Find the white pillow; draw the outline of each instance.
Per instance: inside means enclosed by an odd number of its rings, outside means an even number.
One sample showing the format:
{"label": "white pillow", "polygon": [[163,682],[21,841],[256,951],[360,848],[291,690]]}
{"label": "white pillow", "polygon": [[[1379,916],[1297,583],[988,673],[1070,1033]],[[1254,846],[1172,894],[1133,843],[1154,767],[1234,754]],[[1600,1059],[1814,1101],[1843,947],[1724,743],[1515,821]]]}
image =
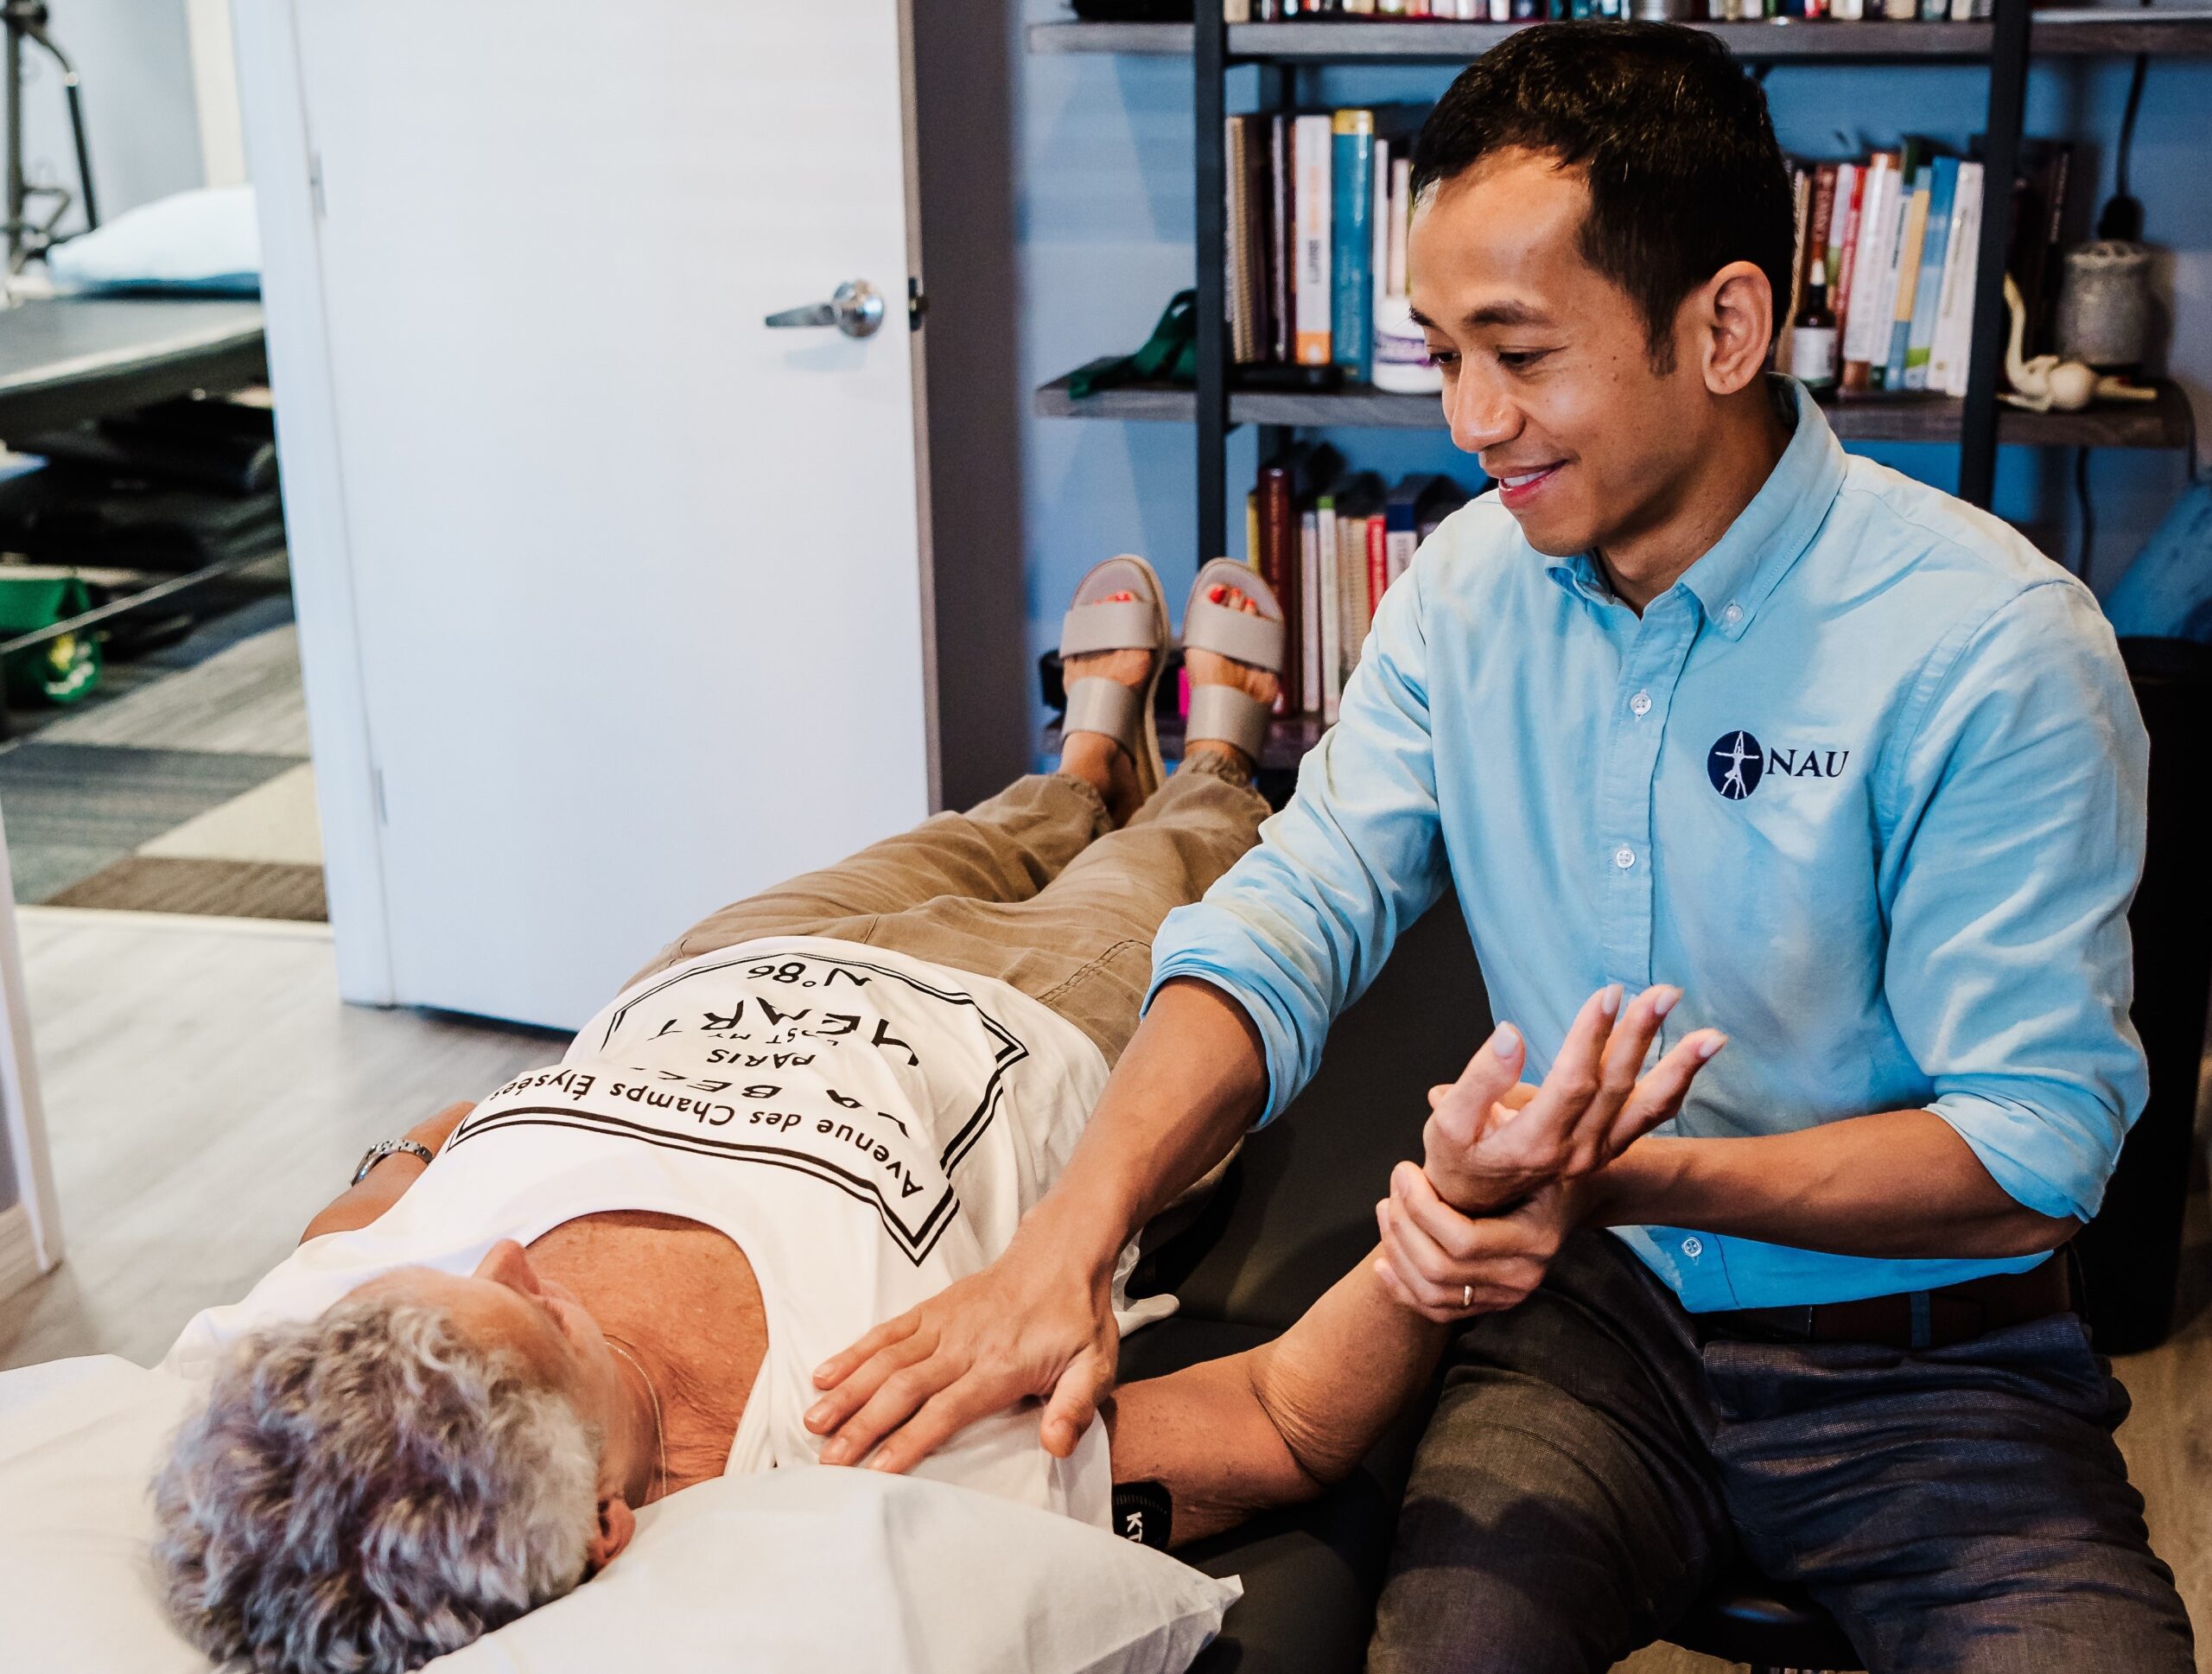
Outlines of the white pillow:
{"label": "white pillow", "polygon": [[439,1674],[579,1674],[610,1669],[652,1670],[656,1674],[1180,1674],[1217,1632],[1224,1612],[1243,1590],[1094,1526],[950,1484],[818,1466],[702,1483],[647,1510],[631,1549],[586,1586],[429,1666]]}
{"label": "white pillow", "polygon": [[147,1550],[154,1524],[148,1486],[164,1447],[195,1398],[194,1385],[110,1355],[65,1360],[0,1373],[0,1669],[53,1671],[56,1674],[128,1670],[132,1674],[207,1674],[210,1663],[171,1628],[154,1589]]}
{"label": "white pillow", "polygon": [[254,193],[251,184],[188,190],[143,205],[50,249],[47,266],[57,287],[65,290],[154,289],[245,296],[258,295],[261,262]]}
{"label": "white pillow", "polygon": [[[605,1674],[609,1668],[666,1674],[1165,1674],[1187,1667],[1243,1589],[1084,1524],[944,1483],[818,1467],[724,1480],[693,1487],[642,1512],[633,1545],[602,1574],[566,1597],[430,1665],[444,1674]],[[146,1555],[153,1522],[146,1486],[166,1442],[197,1397],[196,1384],[108,1356],[0,1372],[0,1668],[54,1674],[206,1674],[210,1664],[170,1627],[155,1595]]]}

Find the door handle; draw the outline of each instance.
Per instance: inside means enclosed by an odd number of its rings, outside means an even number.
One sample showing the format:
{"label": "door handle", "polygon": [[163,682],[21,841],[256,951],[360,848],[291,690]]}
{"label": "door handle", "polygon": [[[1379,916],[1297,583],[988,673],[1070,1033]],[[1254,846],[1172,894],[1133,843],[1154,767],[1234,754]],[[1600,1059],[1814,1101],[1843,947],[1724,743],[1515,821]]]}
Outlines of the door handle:
{"label": "door handle", "polygon": [[874,334],[880,325],[884,312],[883,297],[866,280],[854,280],[840,284],[829,302],[781,311],[766,316],[765,324],[771,328],[806,328],[834,326],[849,338],[864,338]]}

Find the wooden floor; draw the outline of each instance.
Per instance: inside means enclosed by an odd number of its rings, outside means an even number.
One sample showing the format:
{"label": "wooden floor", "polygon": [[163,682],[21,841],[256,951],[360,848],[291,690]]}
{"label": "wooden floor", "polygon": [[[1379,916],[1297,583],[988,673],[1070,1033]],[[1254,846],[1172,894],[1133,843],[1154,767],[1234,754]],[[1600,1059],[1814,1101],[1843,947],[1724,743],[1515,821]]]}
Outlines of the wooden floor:
{"label": "wooden floor", "polygon": [[482,1094],[518,1070],[558,1058],[564,1038],[426,1013],[341,1005],[327,926],[27,907],[18,909],[29,992],[68,1257],[61,1268],[27,1292],[0,1302],[0,1366],[100,1351],[150,1362],[198,1308],[236,1298],[292,1246],[307,1219],[343,1187],[363,1149],[457,1098]]}
{"label": "wooden floor", "polygon": [[[451,1100],[481,1093],[518,1070],[556,1058],[565,1042],[548,1034],[419,1012],[372,1010],[339,1004],[327,927],[28,907],[19,911],[47,1113],[70,1257],[61,1270],[0,1307],[0,1367],[100,1351],[150,1362],[197,1308],[237,1297],[291,1247],[303,1222],[342,1186],[362,1148]],[[2120,1362],[2136,1410],[2119,1437],[2147,1501],[2154,1544],[2176,1570],[2202,1638],[2212,1639],[2212,1232],[2201,1195],[2195,1205],[2180,1328],[2164,1348]],[[1657,1646],[1621,1665],[1637,1674],[1703,1674],[1726,1665]],[[2198,1665],[2212,1674],[2212,1645]]]}

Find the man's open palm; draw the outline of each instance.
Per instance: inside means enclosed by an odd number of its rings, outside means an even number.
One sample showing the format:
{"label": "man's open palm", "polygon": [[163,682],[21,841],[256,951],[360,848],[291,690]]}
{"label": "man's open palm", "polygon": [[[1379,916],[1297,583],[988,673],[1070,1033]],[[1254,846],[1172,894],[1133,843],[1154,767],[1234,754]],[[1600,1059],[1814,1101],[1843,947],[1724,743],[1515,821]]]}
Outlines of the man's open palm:
{"label": "man's open palm", "polygon": [[1546,1183],[1579,1180],[1605,1167],[1635,1139],[1677,1113],[1694,1077],[1726,1041],[1716,1030],[1696,1030],[1683,1039],[1646,1074],[1642,1067],[1665,1017],[1680,997],[1680,990],[1656,985],[1623,1009],[1623,990],[1615,984],[1586,1000],[1541,1087],[1522,1082],[1526,1046],[1510,1025],[1501,1027],[1471,1060],[1457,1082],[1431,1090],[1431,1115],[1424,1128],[1425,1170],[1442,1200],[1467,1213],[1481,1215],[1516,1203]]}

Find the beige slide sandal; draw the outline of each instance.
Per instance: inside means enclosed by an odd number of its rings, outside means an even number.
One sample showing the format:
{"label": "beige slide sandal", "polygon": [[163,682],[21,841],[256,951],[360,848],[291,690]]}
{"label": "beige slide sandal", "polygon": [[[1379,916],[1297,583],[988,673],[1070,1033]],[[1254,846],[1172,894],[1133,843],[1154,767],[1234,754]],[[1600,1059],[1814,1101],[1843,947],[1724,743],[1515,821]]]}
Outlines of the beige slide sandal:
{"label": "beige slide sandal", "polygon": [[[1131,687],[1100,676],[1068,681],[1063,733],[1096,732],[1113,739],[1126,750],[1135,766],[1140,798],[1149,798],[1164,781],[1165,769],[1159,746],[1154,705],[1157,689],[1172,640],[1162,589],[1154,570],[1142,557],[1124,554],[1100,563],[1085,575],[1064,619],[1059,650],[1062,659],[1126,648],[1145,650],[1152,655],[1150,675],[1141,686]],[[1135,595],[1127,601],[1111,599],[1120,592]]]}
{"label": "beige slide sandal", "polygon": [[[1204,650],[1281,675],[1284,663],[1286,632],[1281,605],[1265,581],[1249,566],[1230,558],[1216,558],[1200,569],[1185,606],[1182,640],[1184,650]],[[1192,685],[1185,748],[1205,740],[1230,743],[1255,762],[1260,760],[1268,735],[1273,707],[1232,686]],[[1257,615],[1213,602],[1208,595],[1216,586],[1232,587],[1243,592],[1260,610]]]}

